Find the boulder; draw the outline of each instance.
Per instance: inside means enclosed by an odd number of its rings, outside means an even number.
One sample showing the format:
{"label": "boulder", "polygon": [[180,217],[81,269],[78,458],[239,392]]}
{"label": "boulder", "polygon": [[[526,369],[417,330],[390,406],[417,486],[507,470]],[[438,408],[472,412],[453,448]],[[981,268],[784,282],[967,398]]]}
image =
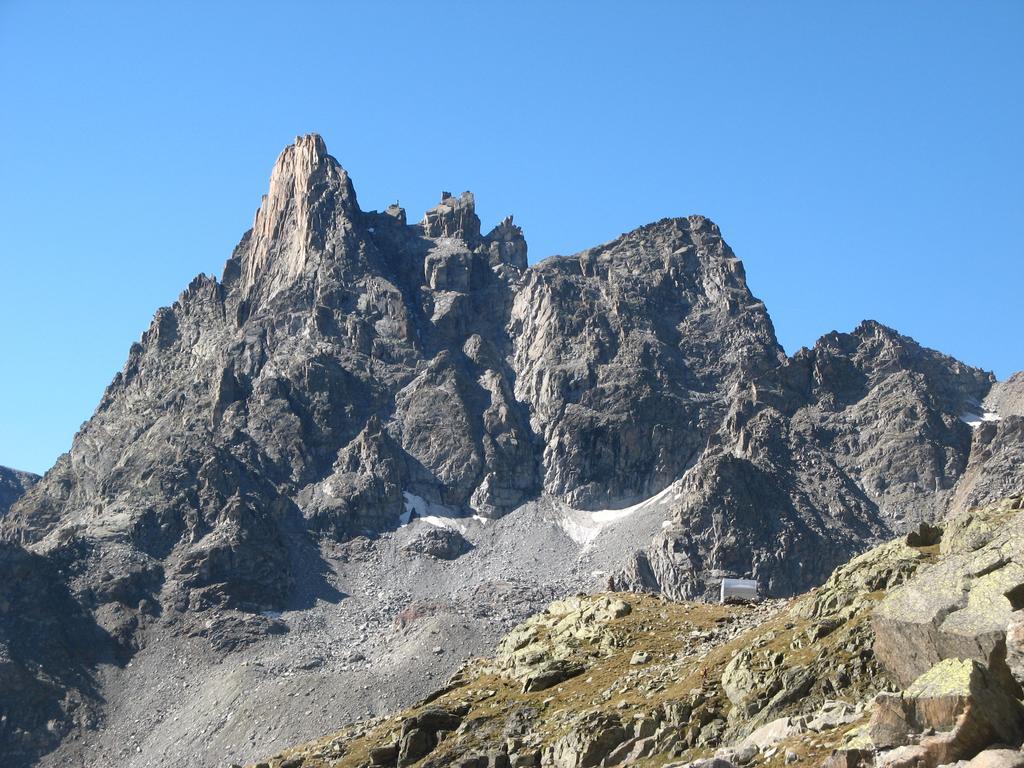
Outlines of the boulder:
{"label": "boulder", "polygon": [[580,674],[585,671],[585,667],[580,664],[570,662],[566,660],[552,660],[544,664],[526,676],[523,681],[522,692],[527,693],[544,690]]}
{"label": "boulder", "polygon": [[755,730],[741,742],[741,745],[750,745],[762,751],[776,745],[786,739],[802,733],[805,729],[796,718],[784,717],[772,721]]}
{"label": "boulder", "polygon": [[626,731],[619,720],[614,716],[601,713],[596,713],[583,718],[579,724],[552,746],[550,755],[552,768],[592,768],[599,765],[627,736]]}
{"label": "boulder", "polygon": [[975,660],[947,659],[937,664],[914,682],[901,694],[880,694],[875,700],[867,734],[877,749],[895,749],[880,763],[888,766],[923,765],[929,768],[973,756],[980,750],[996,743],[1018,743],[1024,734],[1024,712],[1019,701],[1009,695],[985,668]]}
{"label": "boulder", "polygon": [[845,702],[837,701],[828,701],[806,722],[806,729],[817,732],[831,730],[854,722],[858,718],[859,713],[857,708]]}
{"label": "boulder", "polygon": [[966,768],[1024,768],[1024,755],[1021,751],[1010,749],[986,749],[967,762]]}
{"label": "boulder", "polygon": [[403,727],[403,734],[401,739],[398,760],[399,768],[411,765],[429,754],[437,746],[437,739],[435,734],[424,728],[412,727],[407,730]]}
{"label": "boulder", "polygon": [[942,536],[942,528],[923,521],[916,528],[908,532],[905,541],[908,546],[917,548],[934,546],[940,543]]}
{"label": "boulder", "polygon": [[469,550],[471,546],[459,531],[449,528],[431,527],[417,534],[403,549],[408,553],[423,555],[443,560],[454,560]]}
{"label": "boulder", "polygon": [[735,765],[726,758],[716,757],[700,759],[688,762],[674,762],[666,764],[664,768],[735,768]]}
{"label": "boulder", "polygon": [[943,544],[949,553],[933,566],[922,570],[904,585],[890,592],[875,610],[872,620],[875,637],[874,652],[899,684],[908,685],[942,659],[950,658],[973,659],[991,667],[994,674],[1011,690],[1017,689],[1002,658],[1007,626],[1016,607],[1011,599],[1024,581],[1024,531],[1019,513],[1003,504],[983,511],[974,510],[949,522]]}
{"label": "boulder", "polygon": [[371,749],[369,753],[370,764],[374,766],[390,766],[395,764],[397,760],[399,752],[399,743],[393,742]]}
{"label": "boulder", "polygon": [[870,750],[856,749],[841,749],[836,751],[822,763],[822,768],[866,768],[875,764],[874,755]]}

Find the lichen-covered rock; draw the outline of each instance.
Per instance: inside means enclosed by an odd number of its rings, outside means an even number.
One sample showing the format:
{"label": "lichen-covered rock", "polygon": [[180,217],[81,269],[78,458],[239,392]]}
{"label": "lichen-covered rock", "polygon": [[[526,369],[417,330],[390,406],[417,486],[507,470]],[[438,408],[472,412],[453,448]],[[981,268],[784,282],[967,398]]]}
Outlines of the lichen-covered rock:
{"label": "lichen-covered rock", "polygon": [[976,661],[949,658],[939,662],[916,680],[901,694],[882,694],[875,701],[868,734],[877,749],[903,748],[895,756],[883,757],[882,763],[889,765],[914,760],[921,764],[935,766],[973,757],[982,748],[999,743],[1018,743],[1024,733],[1024,709],[1015,697],[1007,693],[993,675]]}
{"label": "lichen-covered rock", "polygon": [[599,595],[588,597],[575,597],[553,602],[544,613],[532,617],[512,630],[499,645],[494,660],[497,669],[508,676],[522,680],[532,690],[540,690],[584,671],[583,659],[594,654],[607,654],[620,642],[614,626],[616,620],[629,615],[632,609],[629,603],[620,598]]}
{"label": "lichen-covered rock", "polygon": [[844,621],[857,612],[867,604],[872,593],[891,590],[908,580],[927,559],[927,555],[918,549],[907,545],[904,540],[896,540],[867,551],[836,570],[821,587],[817,588],[799,602],[795,612],[802,617],[818,621],[835,620]]}
{"label": "lichen-covered rock", "polygon": [[547,764],[555,768],[593,768],[601,764],[605,757],[626,738],[626,732],[618,718],[612,715],[602,714],[595,714],[584,718],[567,734],[560,739],[551,749]]}
{"label": "lichen-covered rock", "polygon": [[1024,531],[1016,498],[980,510],[972,510],[955,517],[947,523],[942,545],[945,555],[937,565],[922,570],[909,581],[886,596],[874,612],[875,653],[900,684],[907,685],[942,659],[952,658],[973,659],[990,666],[1011,687],[1008,670],[999,657],[1005,647],[1005,632],[1014,609],[1017,591],[1024,587]]}

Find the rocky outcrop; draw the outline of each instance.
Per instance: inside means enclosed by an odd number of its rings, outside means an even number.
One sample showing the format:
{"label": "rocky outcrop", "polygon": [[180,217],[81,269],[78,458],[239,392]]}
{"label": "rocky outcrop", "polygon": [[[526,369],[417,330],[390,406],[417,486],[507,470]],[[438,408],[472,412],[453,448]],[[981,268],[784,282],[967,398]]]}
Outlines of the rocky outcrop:
{"label": "rocky outcrop", "polygon": [[960,510],[988,504],[1003,498],[1024,493],[1024,480],[1021,476],[1020,468],[1024,462],[1024,416],[1010,415],[999,420],[985,421],[977,424],[974,430],[969,461],[964,473],[957,483],[951,509]]}
{"label": "rocky outcrop", "polygon": [[996,415],[1003,419],[1015,416],[1024,416],[1024,371],[1014,374],[1004,381],[996,383],[985,398],[982,404],[982,412]]}
{"label": "rocky outcrop", "polygon": [[544,489],[582,509],[628,504],[652,495],[679,477],[695,461],[725,414],[728,392],[740,380],[777,366],[783,357],[765,308],[748,290],[742,266],[711,221],[697,216],[658,222],[573,257],[547,259],[530,270],[513,303],[509,332],[514,342],[513,363],[516,373],[516,397],[530,404],[531,424],[544,441]]}
{"label": "rocky outcrop", "polygon": [[917,679],[903,692],[896,694],[881,694],[875,699],[867,733],[874,747],[887,751],[880,764],[888,766],[903,765],[937,766],[972,758],[985,748],[995,744],[1019,744],[1024,733],[1024,710],[1018,700],[1000,687],[997,681],[991,679],[986,667],[975,661],[949,658],[939,662]]}
{"label": "rocky outcrop", "polygon": [[1006,666],[1006,628],[1016,610],[1024,607],[1018,592],[1024,591],[1024,530],[1021,524],[1022,498],[1017,497],[981,510],[971,510],[954,517],[947,523],[941,546],[944,556],[942,562],[924,571],[890,594],[877,608],[873,620],[876,638],[875,652],[898,681],[907,685],[943,659],[952,658],[975,660],[984,665],[1012,691],[1016,689]]}
{"label": "rocky outcrop", "polygon": [[446,527],[432,527],[415,536],[405,547],[405,551],[414,554],[423,555],[444,560],[454,560],[467,551],[472,545],[456,530]]}
{"label": "rocky outcrop", "polygon": [[18,499],[39,480],[38,476],[31,473],[23,472],[5,467],[0,467],[0,517],[2,517],[13,504]]}

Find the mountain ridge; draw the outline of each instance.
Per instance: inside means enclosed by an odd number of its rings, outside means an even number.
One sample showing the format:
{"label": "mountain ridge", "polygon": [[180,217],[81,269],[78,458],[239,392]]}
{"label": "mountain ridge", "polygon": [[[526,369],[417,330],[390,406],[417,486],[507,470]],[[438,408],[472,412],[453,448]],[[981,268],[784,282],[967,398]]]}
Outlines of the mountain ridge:
{"label": "mountain ridge", "polygon": [[[299,701],[273,689],[259,669],[283,669],[329,696],[349,691],[351,700],[327,719],[409,703],[431,683],[414,658],[441,643],[465,658],[559,593],[615,587],[689,599],[711,597],[724,576],[754,576],[773,597],[806,591],[868,545],[944,515],[962,497],[1006,496],[1020,482],[1013,461],[1022,443],[1015,415],[974,425],[961,418],[991,395],[995,379],[870,321],[785,357],[764,304],[748,288],[743,267],[713,222],[701,216],[663,219],[576,254],[527,264],[527,241],[510,216],[483,235],[472,194],[444,195],[419,224],[407,224],[405,210],[361,211],[351,180],[317,135],[298,138],[276,161],[264,202],[218,278],[199,274],[171,306],[159,309],[66,455],[0,519],[0,538],[56,566],[71,597],[97,625],[113,663],[71,655],[60,663],[98,676],[105,720],[89,750],[69,737],[46,759],[112,760],[131,765],[215,764],[222,751],[249,749],[254,737],[225,726],[205,703],[235,694],[217,688],[216,674],[236,675],[265,695],[251,722],[271,722],[290,739],[326,732],[332,722],[304,721]],[[168,660],[188,657],[188,688],[161,691],[172,712],[193,712],[218,737],[199,739],[127,692],[164,685]],[[44,719],[75,735],[74,713],[49,702]],[[370,679],[376,690],[352,695],[353,679]],[[283,657],[320,659],[308,670]]]}

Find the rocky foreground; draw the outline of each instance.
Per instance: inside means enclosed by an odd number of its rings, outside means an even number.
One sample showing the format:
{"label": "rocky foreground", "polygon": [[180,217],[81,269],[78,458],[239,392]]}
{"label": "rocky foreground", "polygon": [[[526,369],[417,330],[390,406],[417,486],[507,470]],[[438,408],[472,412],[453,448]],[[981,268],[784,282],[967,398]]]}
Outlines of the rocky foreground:
{"label": "rocky foreground", "polygon": [[494,656],[465,664],[448,684],[417,705],[395,716],[373,719],[256,764],[256,768],[484,767],[701,766],[790,765],[928,767],[958,763],[991,768],[1024,765],[1021,684],[1024,679],[1024,496],[953,516],[942,528],[925,525],[905,537],[870,550],[835,571],[823,586],[795,599],[736,606],[673,602],[653,596],[609,593],[561,599],[517,627],[501,641]]}

